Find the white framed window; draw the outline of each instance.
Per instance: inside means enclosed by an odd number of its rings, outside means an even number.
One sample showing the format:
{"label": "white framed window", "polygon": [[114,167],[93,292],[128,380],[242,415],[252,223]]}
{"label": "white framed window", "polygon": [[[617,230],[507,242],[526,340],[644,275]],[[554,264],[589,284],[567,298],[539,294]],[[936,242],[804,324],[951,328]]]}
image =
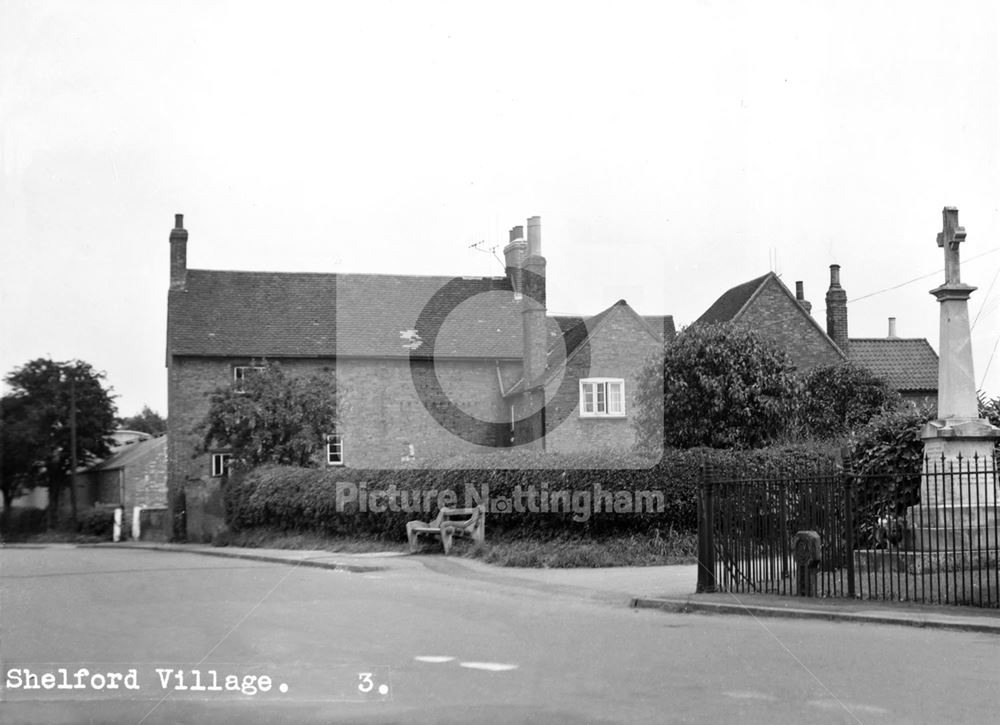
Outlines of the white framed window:
{"label": "white framed window", "polygon": [[624,380],[620,378],[588,378],[580,380],[580,399],[579,408],[581,417],[622,417],[626,416],[625,403]]}
{"label": "white framed window", "polygon": [[250,376],[266,369],[262,366],[237,365],[232,367],[233,379],[233,389],[237,392],[245,392],[245,380]]}
{"label": "white framed window", "polygon": [[338,433],[334,433],[326,435],[326,454],[327,464],[331,466],[344,466],[343,443],[342,436]]}
{"label": "white framed window", "polygon": [[229,472],[231,453],[211,453],[211,477],[226,477]]}

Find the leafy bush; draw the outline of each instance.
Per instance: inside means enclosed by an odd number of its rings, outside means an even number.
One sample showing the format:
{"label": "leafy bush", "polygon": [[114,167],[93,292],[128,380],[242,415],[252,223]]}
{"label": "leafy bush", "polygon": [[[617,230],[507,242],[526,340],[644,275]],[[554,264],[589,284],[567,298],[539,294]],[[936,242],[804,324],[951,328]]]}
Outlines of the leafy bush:
{"label": "leafy bush", "polygon": [[885,381],[858,365],[851,362],[815,367],[802,377],[802,390],[796,413],[798,427],[808,435],[819,437],[836,437],[860,428],[875,416],[896,408],[900,403],[900,397]]}
{"label": "leafy bush", "polygon": [[986,420],[988,420],[992,425],[1000,427],[1000,396],[989,399],[983,393],[979,393],[978,398],[979,417]]}
{"label": "leafy bush", "polygon": [[[687,327],[664,349],[662,359],[651,360],[646,366],[637,393],[640,405],[634,419],[641,445],[656,448],[662,444],[657,440],[646,440],[651,431],[660,431],[659,421],[649,420],[650,415],[663,415],[663,445],[669,447],[756,448],[775,441],[784,431],[795,406],[798,384],[787,355],[774,344],[748,327],[731,323]],[[662,408],[655,398],[662,394]],[[658,379],[662,374],[662,389]]]}
{"label": "leafy bush", "polygon": [[80,512],[77,517],[77,532],[81,534],[103,538],[112,539],[114,520],[114,511],[111,509],[90,509],[85,511]]}
{"label": "leafy bush", "polygon": [[923,445],[920,435],[923,425],[934,417],[929,409],[908,405],[876,416],[855,435],[851,453],[851,470],[854,476],[856,535],[858,542],[874,543],[880,536],[879,527],[900,520],[909,508],[920,501],[921,474],[923,465]]}

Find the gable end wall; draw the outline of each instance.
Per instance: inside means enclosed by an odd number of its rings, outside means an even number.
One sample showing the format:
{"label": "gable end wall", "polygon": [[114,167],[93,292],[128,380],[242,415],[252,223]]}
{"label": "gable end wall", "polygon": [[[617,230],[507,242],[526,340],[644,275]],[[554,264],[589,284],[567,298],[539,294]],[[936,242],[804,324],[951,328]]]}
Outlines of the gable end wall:
{"label": "gable end wall", "polygon": [[800,370],[808,370],[814,367],[843,362],[843,358],[824,334],[806,319],[806,312],[781,289],[777,282],[770,280],[737,319],[773,341],[788,354],[793,364]]}

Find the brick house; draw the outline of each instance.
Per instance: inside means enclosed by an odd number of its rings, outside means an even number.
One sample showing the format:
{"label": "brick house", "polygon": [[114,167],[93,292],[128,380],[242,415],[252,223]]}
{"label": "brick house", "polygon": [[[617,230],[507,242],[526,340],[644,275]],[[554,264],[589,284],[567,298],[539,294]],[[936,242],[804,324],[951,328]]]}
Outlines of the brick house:
{"label": "brick house", "polygon": [[524,446],[564,452],[629,449],[636,438],[630,422],[639,370],[675,334],[671,317],[641,317],[622,300],[592,318],[551,317],[547,314],[545,260],[541,253],[540,217],[511,230],[503,276],[458,278],[402,275],[247,272],[187,269],[187,234],[180,214],[170,235],[171,252],[166,364],[168,371],[168,485],[171,510],[186,512],[185,530],[174,534],[205,540],[222,528],[221,483],[226,473],[225,446],[199,454],[197,427],[208,411],[211,391],[239,383],[260,360],[277,361],[291,374],[325,373],[336,376],[340,398],[338,415],[326,436],[326,465],[385,469],[459,454]]}
{"label": "brick house", "polygon": [[923,405],[936,405],[937,392],[938,356],[925,338],[898,338],[895,333],[895,318],[890,318],[888,338],[848,338],[847,293],[840,284],[840,265],[830,265],[830,285],[826,294],[826,327],[821,327],[811,314],[812,306],[805,298],[802,282],[796,282],[796,293],[792,293],[775,273],[771,272],[732,288],[719,297],[694,324],[704,324],[728,321],[743,322],[756,329],[786,351],[795,366],[801,370],[851,360],[886,380],[906,400]]}

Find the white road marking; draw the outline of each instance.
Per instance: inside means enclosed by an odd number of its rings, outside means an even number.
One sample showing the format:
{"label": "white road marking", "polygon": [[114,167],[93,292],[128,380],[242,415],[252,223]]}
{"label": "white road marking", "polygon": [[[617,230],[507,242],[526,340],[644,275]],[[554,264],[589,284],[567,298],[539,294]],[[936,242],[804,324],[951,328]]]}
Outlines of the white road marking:
{"label": "white road marking", "polygon": [[455,657],[449,656],[416,656],[414,659],[417,661],[428,663],[442,663],[451,661],[455,659]]}
{"label": "white road marking", "polygon": [[830,710],[835,710],[846,709],[851,712],[859,712],[873,714],[888,714],[889,710],[877,706],[853,703],[846,702],[840,703],[830,700],[811,700],[807,704],[817,707]]}
{"label": "white road marking", "polygon": [[515,664],[509,664],[485,662],[460,662],[459,665],[464,668],[477,669],[496,672],[505,671],[516,669],[519,666]]}
{"label": "white road marking", "polygon": [[770,701],[775,701],[779,698],[765,693],[753,691],[731,691],[722,693],[730,698],[740,699]]}

